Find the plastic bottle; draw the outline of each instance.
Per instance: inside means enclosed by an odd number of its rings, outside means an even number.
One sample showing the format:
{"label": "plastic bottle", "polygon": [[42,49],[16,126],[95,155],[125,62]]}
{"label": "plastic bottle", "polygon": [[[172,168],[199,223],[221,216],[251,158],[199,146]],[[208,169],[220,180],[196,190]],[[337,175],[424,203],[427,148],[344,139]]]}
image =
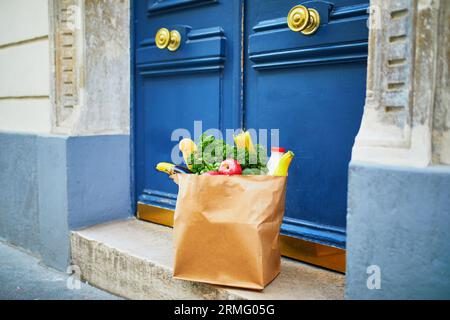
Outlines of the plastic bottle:
{"label": "plastic bottle", "polygon": [[272,176],[275,170],[278,166],[279,161],[285,152],[285,148],[273,147],[271,149],[271,155],[267,164],[267,167],[269,171],[268,174]]}

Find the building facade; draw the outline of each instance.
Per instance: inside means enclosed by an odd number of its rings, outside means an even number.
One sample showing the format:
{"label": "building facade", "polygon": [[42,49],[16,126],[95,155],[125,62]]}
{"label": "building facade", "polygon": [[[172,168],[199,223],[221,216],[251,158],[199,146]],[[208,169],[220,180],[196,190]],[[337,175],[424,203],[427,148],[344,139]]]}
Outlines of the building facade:
{"label": "building facade", "polygon": [[[70,261],[70,231],[110,221],[133,218],[136,214],[135,161],[135,115],[140,105],[135,103],[135,15],[136,1],[80,0],[19,0],[0,2],[0,24],[3,30],[0,34],[0,194],[0,238],[38,255],[46,265],[65,270]],[[450,298],[450,125],[449,68],[450,6],[446,0],[370,0],[370,6],[362,8],[370,11],[365,102],[361,124],[353,146],[348,173],[346,232],[346,299]],[[368,278],[374,270],[381,270],[381,288],[368,289]],[[166,1],[169,11],[177,8],[170,5],[179,1]],[[350,19],[343,10],[334,15]],[[323,4],[314,4],[320,9]]]}

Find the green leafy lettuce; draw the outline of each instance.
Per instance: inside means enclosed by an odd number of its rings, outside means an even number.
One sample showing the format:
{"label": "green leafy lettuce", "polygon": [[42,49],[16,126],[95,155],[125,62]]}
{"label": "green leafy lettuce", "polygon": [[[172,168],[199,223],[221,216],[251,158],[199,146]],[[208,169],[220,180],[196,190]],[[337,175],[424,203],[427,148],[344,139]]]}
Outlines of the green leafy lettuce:
{"label": "green leafy lettuce", "polygon": [[244,174],[246,175],[267,174],[267,151],[262,145],[255,145],[255,152],[250,152],[244,148],[240,148],[227,144],[223,139],[217,139],[212,135],[207,135],[203,133],[200,138],[197,147],[197,151],[191,154],[190,158],[188,160],[188,164],[192,166],[191,172],[198,174],[202,174],[211,171],[216,171],[219,169],[220,165],[223,160],[232,158],[237,160],[241,166]]}

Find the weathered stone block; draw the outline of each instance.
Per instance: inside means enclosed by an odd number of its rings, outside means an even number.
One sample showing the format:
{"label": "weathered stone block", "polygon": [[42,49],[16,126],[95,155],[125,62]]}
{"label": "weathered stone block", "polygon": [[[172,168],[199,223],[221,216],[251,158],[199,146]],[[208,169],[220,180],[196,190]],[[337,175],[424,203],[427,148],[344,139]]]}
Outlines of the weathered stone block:
{"label": "weathered stone block", "polygon": [[195,282],[173,279],[173,262],[172,229],[137,220],[133,219],[96,226],[78,231],[72,232],[71,241],[72,263],[80,268],[82,277],[91,284],[118,295],[132,299],[343,299],[344,276],[340,274],[283,258],[281,274],[268,286],[262,292],[249,290],[230,288]]}

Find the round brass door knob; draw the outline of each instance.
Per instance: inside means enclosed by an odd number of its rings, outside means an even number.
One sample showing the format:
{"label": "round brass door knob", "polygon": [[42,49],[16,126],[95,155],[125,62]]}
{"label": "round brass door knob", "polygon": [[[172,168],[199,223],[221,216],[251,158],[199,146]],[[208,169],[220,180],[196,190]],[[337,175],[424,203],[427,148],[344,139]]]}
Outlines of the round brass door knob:
{"label": "round brass door knob", "polygon": [[167,48],[170,42],[170,34],[169,30],[165,28],[160,28],[156,34],[155,39],[156,45],[159,49],[163,49]]}
{"label": "round brass door knob", "polygon": [[288,14],[287,19],[288,25],[291,30],[297,32],[301,32],[305,35],[311,35],[316,32],[320,25],[320,16],[317,10],[300,5],[297,5],[290,10]]}
{"label": "round brass door knob", "polygon": [[181,34],[176,30],[169,31],[167,28],[163,28],[159,29],[155,37],[155,41],[156,45],[159,49],[163,49],[167,48],[170,51],[175,51],[180,47],[181,43]]}
{"label": "round brass door knob", "polygon": [[172,30],[170,33],[170,39],[168,47],[167,47],[169,51],[175,51],[180,47],[181,41],[181,37],[180,33],[176,30]]}

